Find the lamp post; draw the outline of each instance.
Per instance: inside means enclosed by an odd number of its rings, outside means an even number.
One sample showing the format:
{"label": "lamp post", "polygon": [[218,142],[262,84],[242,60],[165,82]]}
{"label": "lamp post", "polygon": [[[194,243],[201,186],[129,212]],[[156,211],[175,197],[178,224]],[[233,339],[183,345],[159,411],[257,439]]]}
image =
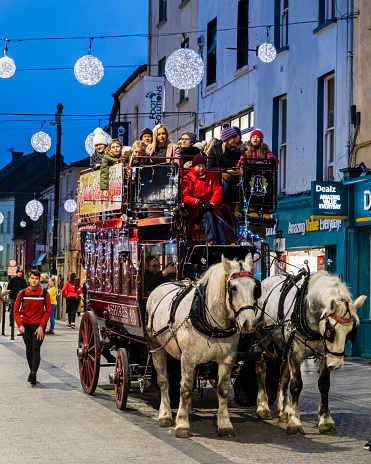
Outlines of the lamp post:
{"label": "lamp post", "polygon": [[277,229],[275,238],[273,244],[273,250],[276,254],[278,263],[280,262],[282,254],[285,252],[285,239],[283,236],[283,232],[282,230],[278,230]]}
{"label": "lamp post", "polygon": [[51,273],[55,275],[57,274],[57,262],[58,240],[58,233],[59,211],[59,198],[60,176],[61,152],[61,115],[63,110],[63,106],[60,102],[57,106],[57,112],[55,115],[55,122],[57,126],[57,142],[56,146],[55,169],[55,179],[54,202],[54,217],[53,236],[52,259]]}

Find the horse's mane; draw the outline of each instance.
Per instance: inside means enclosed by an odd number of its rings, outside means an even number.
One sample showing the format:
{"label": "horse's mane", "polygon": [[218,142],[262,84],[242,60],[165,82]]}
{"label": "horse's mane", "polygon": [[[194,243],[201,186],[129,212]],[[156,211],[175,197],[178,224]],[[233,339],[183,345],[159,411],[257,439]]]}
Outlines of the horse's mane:
{"label": "horse's mane", "polygon": [[329,300],[329,298],[334,299],[337,306],[342,306],[345,302],[349,303],[349,310],[359,323],[358,316],[352,307],[352,297],[346,284],[342,283],[338,277],[330,274],[325,271],[319,271],[319,272],[312,274],[309,281],[308,292],[306,299],[310,302],[318,299],[324,301]]}
{"label": "horse's mane", "polygon": [[[200,284],[207,285],[207,290],[209,305],[215,305],[225,301],[226,295],[225,281],[232,273],[236,271],[240,271],[240,262],[236,260],[228,261],[232,268],[230,272],[226,276],[226,273],[222,262],[216,264],[210,267],[205,274],[200,280]],[[252,269],[247,269],[246,263],[243,263],[243,269],[249,271]]]}

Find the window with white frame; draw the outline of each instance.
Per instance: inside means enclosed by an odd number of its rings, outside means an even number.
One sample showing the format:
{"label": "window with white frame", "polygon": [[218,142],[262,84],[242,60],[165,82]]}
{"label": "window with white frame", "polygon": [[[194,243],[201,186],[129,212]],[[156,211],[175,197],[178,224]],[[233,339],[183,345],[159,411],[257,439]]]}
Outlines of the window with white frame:
{"label": "window with white frame", "polygon": [[284,47],[284,46],[288,45],[288,35],[289,13],[289,0],[280,0],[281,4],[281,12],[280,17],[281,15],[280,28],[280,47]]}
{"label": "window with white frame", "polygon": [[334,157],[335,149],[334,145],[335,141],[334,137],[335,125],[335,114],[334,110],[335,102],[335,75],[333,74],[325,78],[324,85],[324,151],[323,149],[324,157],[324,180],[329,181],[333,181],[334,177]]}
{"label": "window with white frame", "polygon": [[280,191],[285,192],[287,185],[287,94],[279,99],[279,115],[278,136],[279,158],[279,175]]}
{"label": "window with white frame", "polygon": [[204,138],[208,143],[212,138],[219,139],[221,138],[221,128],[224,123],[228,123],[232,126],[238,127],[241,131],[241,137],[243,141],[249,140],[249,133],[253,130],[254,122],[254,110],[253,108],[232,118],[223,121],[216,124],[205,129]]}

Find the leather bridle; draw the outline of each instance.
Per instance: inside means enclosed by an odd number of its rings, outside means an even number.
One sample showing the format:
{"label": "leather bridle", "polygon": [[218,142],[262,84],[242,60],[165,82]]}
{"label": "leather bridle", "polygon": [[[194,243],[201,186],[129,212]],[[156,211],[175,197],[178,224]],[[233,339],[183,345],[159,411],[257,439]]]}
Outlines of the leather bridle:
{"label": "leather bridle", "polygon": [[[325,331],[323,337],[325,352],[337,357],[343,357],[345,353],[345,349],[343,352],[334,352],[328,349],[326,342],[333,343],[335,338],[335,328],[337,324],[344,324],[353,323],[355,317],[348,318],[344,318],[340,317],[333,313],[332,313],[325,317],[321,319],[326,319],[326,324]],[[333,326],[329,321],[330,318],[336,321],[336,322]],[[349,305],[346,301],[347,311],[350,315]]]}
{"label": "leather bridle", "polygon": [[234,314],[234,318],[236,319],[241,312],[245,310],[250,309],[254,311],[256,314],[256,309],[257,309],[255,305],[248,305],[244,306],[237,310],[234,307],[232,299],[232,294],[230,290],[231,279],[232,280],[245,277],[250,277],[254,279],[255,282],[258,279],[255,279],[254,274],[249,271],[241,271],[239,272],[235,272],[231,274],[226,283],[227,288],[229,305]]}

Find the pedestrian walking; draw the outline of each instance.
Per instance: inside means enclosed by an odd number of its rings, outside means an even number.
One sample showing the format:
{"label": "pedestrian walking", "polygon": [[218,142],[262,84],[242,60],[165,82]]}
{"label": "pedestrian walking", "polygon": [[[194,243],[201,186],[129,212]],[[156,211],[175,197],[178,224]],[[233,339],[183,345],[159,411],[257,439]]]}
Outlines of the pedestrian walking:
{"label": "pedestrian walking", "polygon": [[75,328],[75,323],[76,313],[82,291],[81,287],[76,281],[76,273],[71,273],[68,281],[64,285],[62,291],[62,295],[66,300],[66,305],[68,317],[68,327]]}
{"label": "pedestrian walking", "polygon": [[19,292],[27,287],[27,283],[23,276],[23,271],[21,267],[16,268],[16,276],[11,279],[8,285],[9,298],[10,324],[11,327],[14,322],[13,314],[14,312],[14,305]]}
{"label": "pedestrian walking", "polygon": [[32,269],[29,274],[29,286],[18,293],[14,307],[14,318],[25,343],[26,349],[26,356],[30,371],[28,380],[32,385],[36,385],[36,377],[41,358],[40,355],[40,349],[44,339],[44,333],[47,322],[50,316],[51,309],[50,298],[48,292],[40,286],[40,272],[36,269]]}
{"label": "pedestrian walking", "polygon": [[49,280],[49,286],[48,291],[50,298],[51,306],[50,325],[49,329],[44,333],[48,334],[54,334],[55,320],[55,313],[57,305],[57,298],[58,292],[56,279],[54,277],[50,279]]}

